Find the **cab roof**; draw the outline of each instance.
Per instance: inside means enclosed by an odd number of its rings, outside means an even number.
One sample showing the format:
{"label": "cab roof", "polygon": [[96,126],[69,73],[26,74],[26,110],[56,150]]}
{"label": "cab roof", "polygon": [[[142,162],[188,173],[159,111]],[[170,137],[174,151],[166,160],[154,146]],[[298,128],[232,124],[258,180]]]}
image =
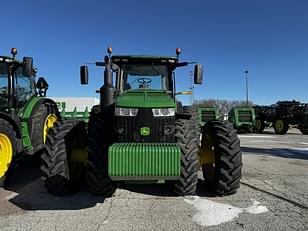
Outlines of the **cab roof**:
{"label": "cab roof", "polygon": [[15,59],[15,61],[12,57],[6,56],[0,56],[0,62],[13,63],[11,62],[20,63],[21,65],[22,62],[18,60]]}
{"label": "cab roof", "polygon": [[117,56],[112,56],[111,59],[112,62],[118,64],[129,63],[133,63],[156,64],[175,64],[178,62],[178,58],[177,57],[167,56],[158,56],[138,55],[115,55]]}

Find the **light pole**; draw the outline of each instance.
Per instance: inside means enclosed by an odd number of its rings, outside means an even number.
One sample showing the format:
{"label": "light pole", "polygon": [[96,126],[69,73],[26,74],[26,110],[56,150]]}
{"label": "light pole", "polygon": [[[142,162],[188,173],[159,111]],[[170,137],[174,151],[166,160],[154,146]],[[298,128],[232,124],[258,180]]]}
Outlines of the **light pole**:
{"label": "light pole", "polygon": [[248,70],[244,71],[246,78],[246,104],[248,107],[248,71],[246,71]]}

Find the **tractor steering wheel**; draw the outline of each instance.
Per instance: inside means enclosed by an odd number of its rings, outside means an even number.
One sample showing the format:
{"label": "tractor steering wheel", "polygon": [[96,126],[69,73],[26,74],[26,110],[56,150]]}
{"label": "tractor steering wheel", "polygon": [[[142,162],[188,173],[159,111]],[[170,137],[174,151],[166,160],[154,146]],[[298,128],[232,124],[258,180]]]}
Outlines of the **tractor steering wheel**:
{"label": "tractor steering wheel", "polygon": [[138,83],[143,84],[148,84],[152,82],[153,81],[149,78],[147,78],[141,77],[143,78],[139,78],[138,81],[137,79]]}
{"label": "tractor steering wheel", "polygon": [[140,82],[139,88],[148,88],[149,87],[149,83],[153,82],[152,81],[150,78],[146,78],[142,77],[143,78],[139,78],[137,81],[139,84]]}

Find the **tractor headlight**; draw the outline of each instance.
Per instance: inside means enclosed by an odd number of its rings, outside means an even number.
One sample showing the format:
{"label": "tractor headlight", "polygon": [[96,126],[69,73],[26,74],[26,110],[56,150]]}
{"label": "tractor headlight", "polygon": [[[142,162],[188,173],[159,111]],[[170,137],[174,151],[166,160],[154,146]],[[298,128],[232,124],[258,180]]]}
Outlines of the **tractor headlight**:
{"label": "tractor headlight", "polygon": [[138,112],[138,109],[136,108],[126,108],[116,107],[115,110],[115,115],[118,116],[136,116]]}
{"label": "tractor headlight", "polygon": [[154,117],[165,116],[174,116],[175,114],[175,109],[173,108],[164,108],[158,109],[160,108],[154,108],[156,109],[152,109],[152,110]]}

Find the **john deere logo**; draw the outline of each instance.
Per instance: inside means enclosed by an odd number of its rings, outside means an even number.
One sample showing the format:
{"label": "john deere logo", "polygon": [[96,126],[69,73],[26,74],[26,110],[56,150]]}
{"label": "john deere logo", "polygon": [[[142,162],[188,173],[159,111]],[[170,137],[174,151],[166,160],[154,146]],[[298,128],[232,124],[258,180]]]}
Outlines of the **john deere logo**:
{"label": "john deere logo", "polygon": [[141,127],[140,129],[140,133],[142,136],[146,136],[150,135],[150,128],[148,127]]}

